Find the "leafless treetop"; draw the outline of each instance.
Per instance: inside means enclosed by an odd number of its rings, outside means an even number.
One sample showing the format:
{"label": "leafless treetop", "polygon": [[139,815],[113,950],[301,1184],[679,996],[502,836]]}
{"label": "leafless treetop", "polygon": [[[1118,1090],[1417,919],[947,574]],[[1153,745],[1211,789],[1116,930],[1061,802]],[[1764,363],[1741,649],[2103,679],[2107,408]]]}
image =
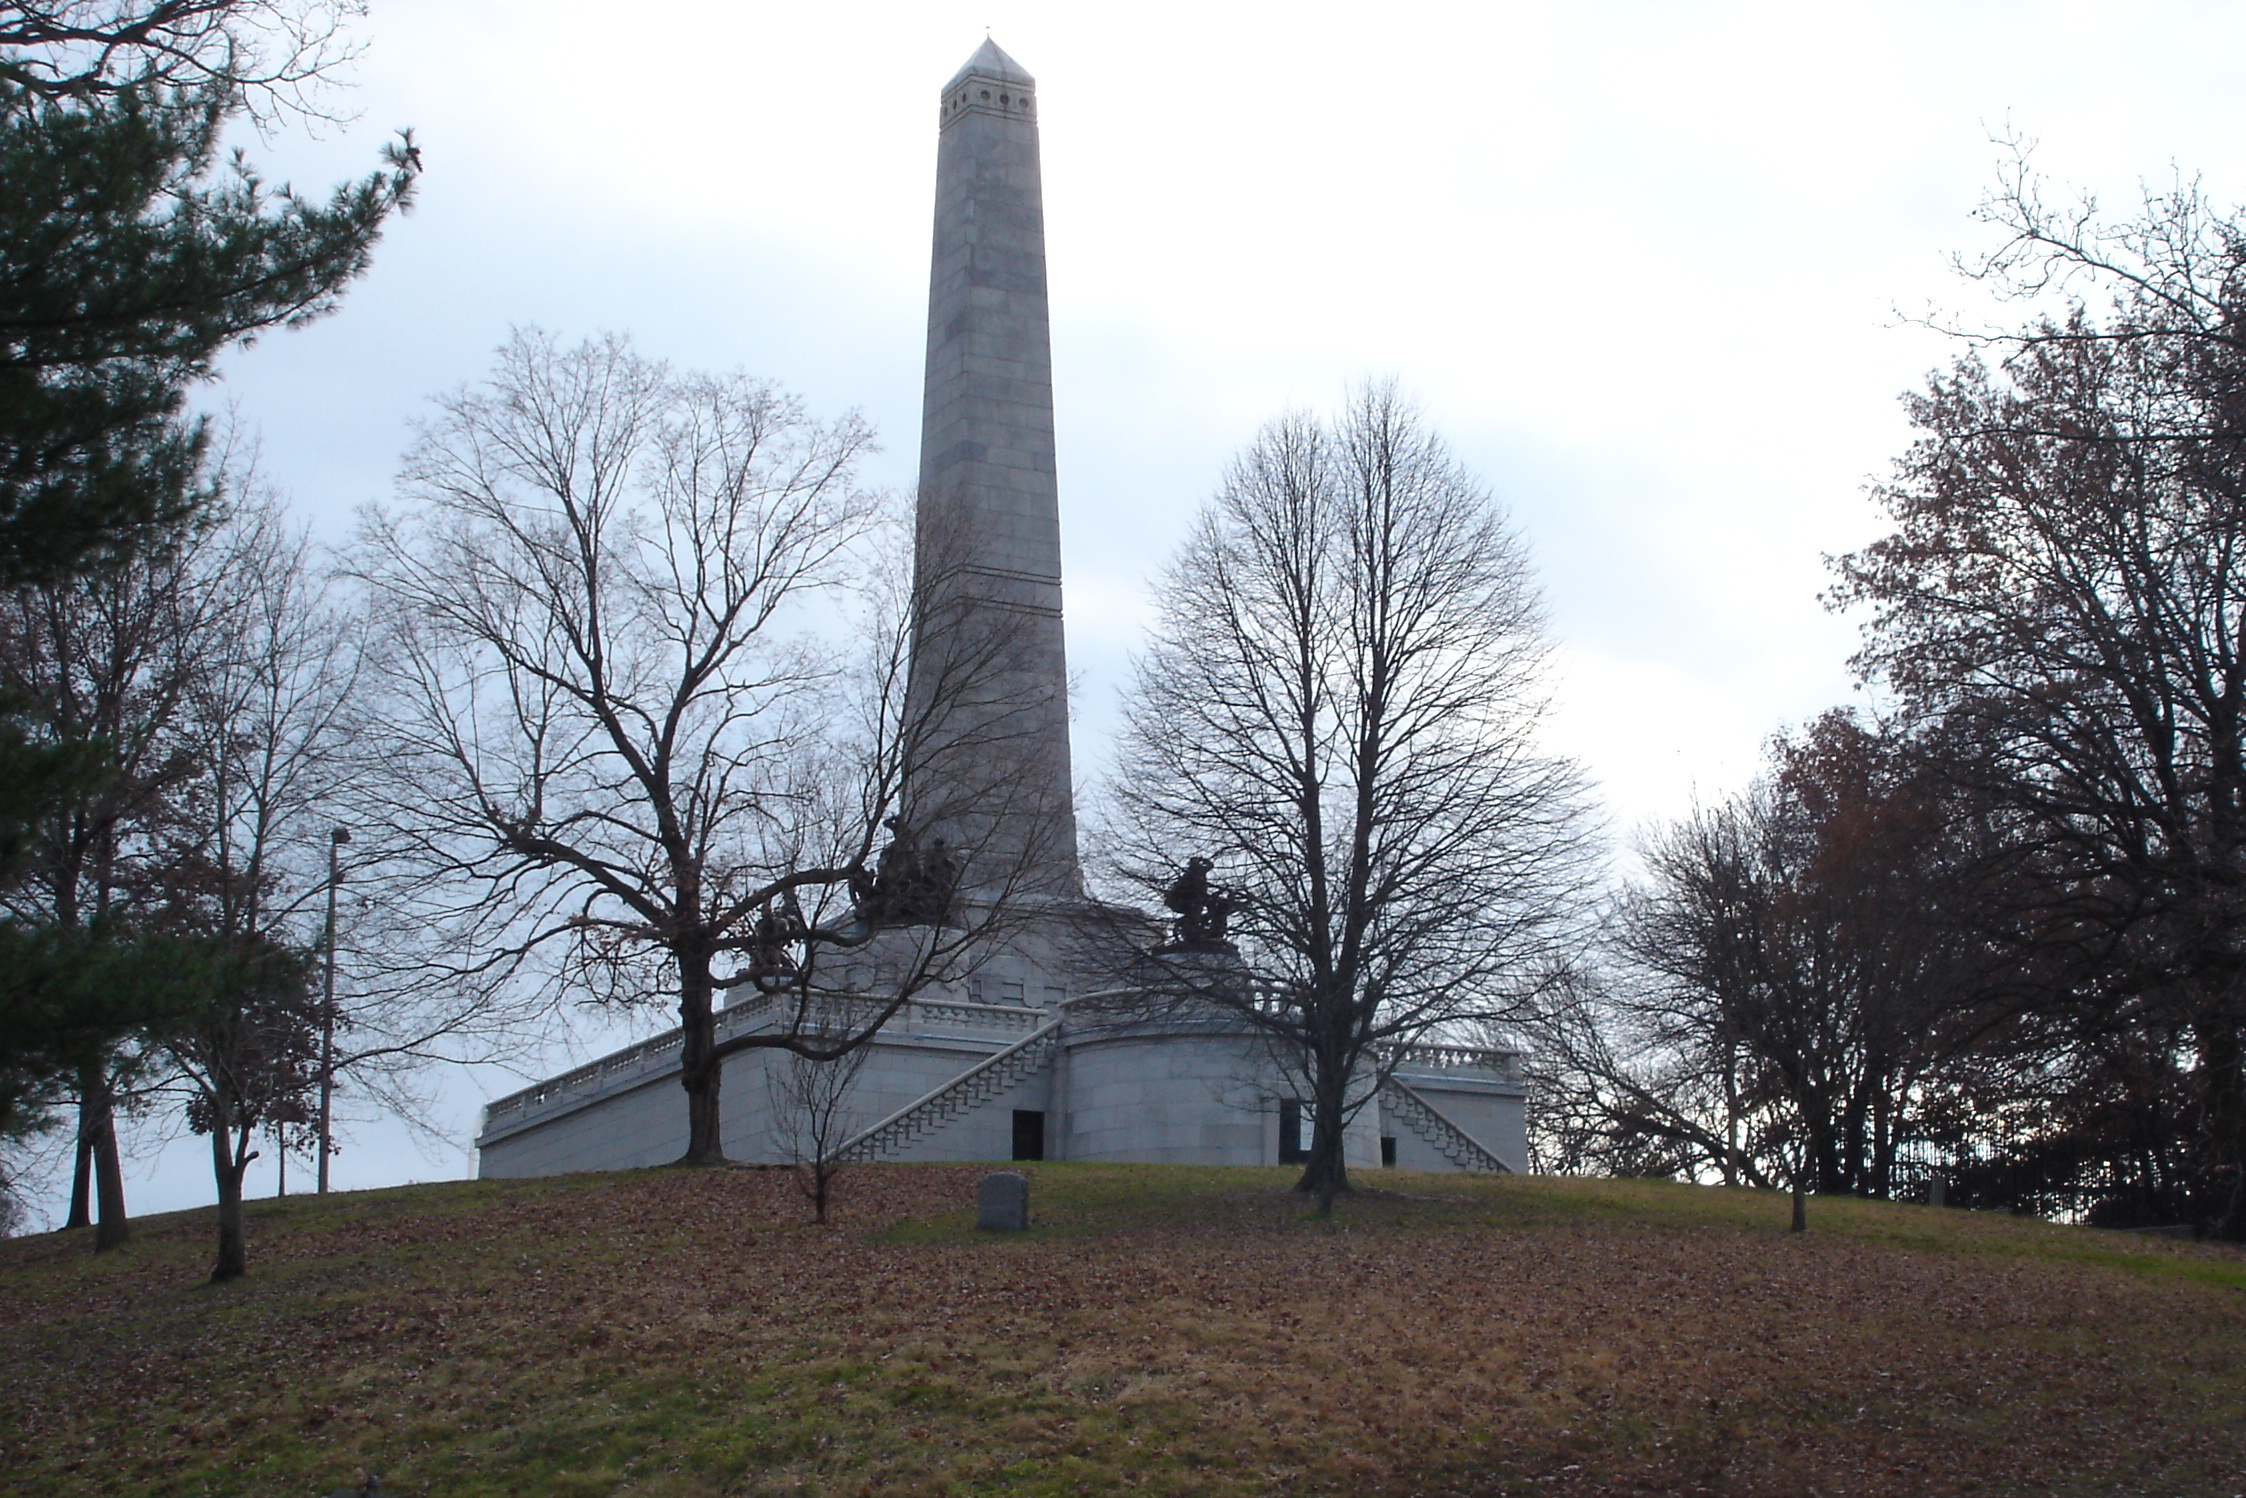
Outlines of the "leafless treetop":
{"label": "leafless treetop", "polygon": [[254,117],[264,120],[280,113],[317,114],[317,85],[355,57],[358,46],[345,33],[346,23],[365,12],[365,0],[0,0],[0,79],[34,100],[85,98],[145,87],[203,88],[222,83],[239,91]]}

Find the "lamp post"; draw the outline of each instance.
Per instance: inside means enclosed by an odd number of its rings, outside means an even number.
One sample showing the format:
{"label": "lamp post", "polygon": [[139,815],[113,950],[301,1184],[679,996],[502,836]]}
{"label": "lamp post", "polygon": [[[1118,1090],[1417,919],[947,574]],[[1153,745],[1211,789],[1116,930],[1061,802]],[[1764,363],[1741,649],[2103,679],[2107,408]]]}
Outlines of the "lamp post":
{"label": "lamp post", "polygon": [[317,1151],[317,1194],[326,1194],[329,1189],[329,1164],[332,1118],[335,1010],[336,936],[337,889],[340,882],[340,849],[351,841],[348,827],[337,826],[331,830],[330,863],[327,890],[323,1009]]}

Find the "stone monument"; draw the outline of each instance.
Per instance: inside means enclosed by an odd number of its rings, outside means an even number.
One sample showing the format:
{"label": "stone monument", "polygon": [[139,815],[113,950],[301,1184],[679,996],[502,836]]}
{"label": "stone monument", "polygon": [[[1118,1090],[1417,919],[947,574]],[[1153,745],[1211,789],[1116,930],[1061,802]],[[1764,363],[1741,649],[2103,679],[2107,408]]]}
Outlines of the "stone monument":
{"label": "stone monument", "polygon": [[[1072,795],[1045,254],[1035,80],[987,40],[941,92],[903,801],[877,865],[852,881],[853,905],[870,930],[863,965],[998,911],[1002,938],[965,979],[915,996],[877,1034],[844,1102],[855,1132],[834,1150],[841,1161],[1095,1159],[1269,1166],[1296,1158],[1304,1109],[1258,1036],[1217,1015],[1101,1019],[1084,1000],[1130,984],[1128,973],[1081,971],[1069,935],[1086,911]],[[489,1104],[479,1142],[481,1175],[514,1176],[668,1163],[685,1147],[676,1031],[649,1039]],[[1346,1135],[1351,1167],[1500,1171],[1525,1158],[1525,1081],[1508,1051],[1418,1044],[1395,1056],[1390,1083],[1353,1118]],[[801,982],[802,913],[785,902],[760,914],[749,964],[758,981],[717,1016],[720,1037],[786,1022]],[[1165,951],[1227,975],[1243,971],[1227,925],[1244,904],[1195,859],[1164,896],[1176,922]],[[724,1145],[732,1159],[779,1161],[767,1070],[788,1058],[755,1048],[726,1059]],[[985,1178],[981,1219],[1026,1225],[1026,1179],[1004,1172]],[[848,1004],[890,990],[828,969],[823,997]],[[1141,916],[1149,944],[1162,940],[1154,919]]]}
{"label": "stone monument", "polygon": [[906,804],[914,821],[960,850],[965,894],[1003,884],[1010,892],[1066,901],[1082,897],[1071,775],[1046,270],[1035,80],[988,39],[941,95],[916,544],[915,627],[907,717],[924,728],[927,748],[908,769]]}

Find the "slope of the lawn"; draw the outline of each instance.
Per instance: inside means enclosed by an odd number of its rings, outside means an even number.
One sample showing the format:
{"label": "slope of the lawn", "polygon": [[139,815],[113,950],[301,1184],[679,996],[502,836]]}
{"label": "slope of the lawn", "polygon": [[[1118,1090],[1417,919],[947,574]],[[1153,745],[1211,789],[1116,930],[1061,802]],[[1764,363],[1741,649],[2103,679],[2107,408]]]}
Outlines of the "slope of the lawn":
{"label": "slope of the lawn", "polygon": [[151,1219],[128,1251],[95,1258],[81,1233],[0,1243],[0,1468],[14,1493],[316,1494],[366,1464],[404,1495],[1177,1493],[2246,1494],[2246,1260],[2231,1251],[1965,1213],[1818,1200],[1808,1236],[1788,1236],[1782,1198],[1666,1184],[1409,1176],[1392,1171],[1321,1223],[1274,1171],[1031,1165],[1036,1230],[1013,1238],[977,1236],[970,1207],[979,1167],[871,1167],[845,1176],[835,1225],[813,1228],[784,1174],[662,1171],[412,1188],[253,1205],[249,1279],[208,1288],[209,1214]]}

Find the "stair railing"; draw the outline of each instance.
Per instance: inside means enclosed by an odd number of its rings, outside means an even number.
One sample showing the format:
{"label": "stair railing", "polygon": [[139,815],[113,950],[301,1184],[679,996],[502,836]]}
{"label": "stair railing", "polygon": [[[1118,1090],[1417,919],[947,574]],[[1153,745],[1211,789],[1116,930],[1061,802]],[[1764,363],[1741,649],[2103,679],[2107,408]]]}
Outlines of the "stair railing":
{"label": "stair railing", "polygon": [[1489,1173],[1516,1173],[1515,1168],[1448,1117],[1421,1093],[1393,1075],[1384,1082],[1384,1089],[1402,1105],[1396,1110],[1424,1140],[1461,1168]]}
{"label": "stair railing", "polygon": [[[841,1144],[830,1157],[838,1161],[869,1163],[910,1141],[914,1135],[953,1120],[969,1107],[988,1100],[987,1096],[969,1097],[986,1080],[993,1082],[989,1095],[994,1095],[1047,1058],[1064,1021],[1056,1016],[1025,1036],[942,1083]],[[1012,1063],[1025,1060],[1032,1064],[1015,1070]]]}

